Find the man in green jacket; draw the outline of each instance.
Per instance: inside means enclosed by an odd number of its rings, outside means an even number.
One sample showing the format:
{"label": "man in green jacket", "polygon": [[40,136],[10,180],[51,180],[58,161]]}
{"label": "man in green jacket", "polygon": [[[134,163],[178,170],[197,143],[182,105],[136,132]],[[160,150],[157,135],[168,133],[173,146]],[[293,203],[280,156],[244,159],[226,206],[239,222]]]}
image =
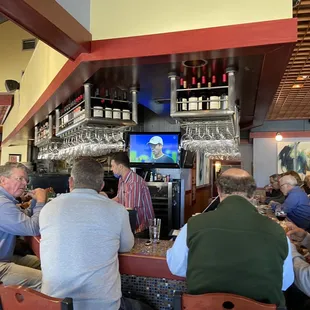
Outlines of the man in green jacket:
{"label": "man in green jacket", "polygon": [[186,276],[187,280],[188,293],[197,294],[223,292],[241,295],[264,303],[275,304],[282,307],[286,305],[282,291],[287,289],[294,281],[290,243],[280,225],[268,218],[259,214],[251,202],[256,186],[254,178],[244,170],[233,168],[226,171],[218,178],[217,187],[221,202],[215,211],[201,214],[191,218],[181,230],[172,248],[167,251],[167,260],[170,271],[174,274],[180,276]]}

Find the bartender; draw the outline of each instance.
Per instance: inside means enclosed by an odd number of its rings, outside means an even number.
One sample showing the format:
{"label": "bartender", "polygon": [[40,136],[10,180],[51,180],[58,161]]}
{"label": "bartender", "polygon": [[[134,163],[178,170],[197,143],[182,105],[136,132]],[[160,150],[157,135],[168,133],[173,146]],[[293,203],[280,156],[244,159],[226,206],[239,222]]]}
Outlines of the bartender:
{"label": "bartender", "polygon": [[115,154],[112,158],[111,163],[111,167],[115,177],[119,179],[117,196],[112,199],[123,205],[128,209],[132,209],[137,211],[137,216],[136,233],[141,233],[140,236],[144,237],[148,237],[147,233],[148,225],[149,220],[154,218],[154,212],[151,199],[150,193],[145,181],[138,175],[132,171],[129,167],[129,159],[127,154],[123,152]]}

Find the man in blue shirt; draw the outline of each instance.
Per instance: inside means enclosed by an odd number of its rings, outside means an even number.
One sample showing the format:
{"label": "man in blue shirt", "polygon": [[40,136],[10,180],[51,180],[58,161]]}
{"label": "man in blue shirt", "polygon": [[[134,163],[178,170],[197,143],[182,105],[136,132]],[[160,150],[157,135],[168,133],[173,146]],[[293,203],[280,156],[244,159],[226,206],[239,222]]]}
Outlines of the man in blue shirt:
{"label": "man in blue shirt", "polygon": [[286,175],[280,179],[280,188],[284,195],[287,196],[283,204],[278,203],[273,201],[269,202],[274,212],[277,208],[277,210],[283,210],[287,215],[287,217],[299,227],[309,231],[310,225],[310,208],[309,199],[307,195],[304,190],[297,186],[297,180],[291,175]]}
{"label": "man in blue shirt", "polygon": [[31,255],[21,256],[13,255],[17,235],[22,236],[34,236],[39,235],[39,214],[46,201],[46,193],[44,189],[37,189],[28,194],[37,202],[27,210],[28,215],[15,205],[19,202],[15,199],[21,196],[25,191],[28,181],[27,170],[25,166],[19,163],[8,163],[0,167],[0,258],[0,281],[7,285],[20,285],[34,289],[40,290],[41,286],[41,278],[40,263],[37,257]]}

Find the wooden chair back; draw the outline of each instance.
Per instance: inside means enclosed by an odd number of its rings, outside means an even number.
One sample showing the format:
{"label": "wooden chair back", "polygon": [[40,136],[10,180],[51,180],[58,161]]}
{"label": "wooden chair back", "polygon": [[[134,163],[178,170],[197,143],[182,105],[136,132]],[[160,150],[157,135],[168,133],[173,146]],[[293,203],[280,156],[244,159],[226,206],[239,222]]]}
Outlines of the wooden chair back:
{"label": "wooden chair back", "polygon": [[195,295],[176,293],[174,297],[174,310],[233,310],[275,310],[277,309],[276,305],[268,304],[261,303],[248,298],[232,294],[224,293],[210,293],[199,295]]}
{"label": "wooden chair back", "polygon": [[20,286],[5,286],[0,283],[0,310],[36,310],[40,309],[49,310],[73,310],[73,302],[71,298],[60,299],[51,297],[31,289]]}

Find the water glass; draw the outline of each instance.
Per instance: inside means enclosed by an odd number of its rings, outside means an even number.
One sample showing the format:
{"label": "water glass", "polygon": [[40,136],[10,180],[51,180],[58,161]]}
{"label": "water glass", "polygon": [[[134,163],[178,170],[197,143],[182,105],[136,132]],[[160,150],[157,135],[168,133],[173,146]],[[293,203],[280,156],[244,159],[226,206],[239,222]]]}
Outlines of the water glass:
{"label": "water glass", "polygon": [[155,218],[149,220],[149,233],[150,241],[153,243],[159,243],[160,235],[161,223],[161,219]]}

